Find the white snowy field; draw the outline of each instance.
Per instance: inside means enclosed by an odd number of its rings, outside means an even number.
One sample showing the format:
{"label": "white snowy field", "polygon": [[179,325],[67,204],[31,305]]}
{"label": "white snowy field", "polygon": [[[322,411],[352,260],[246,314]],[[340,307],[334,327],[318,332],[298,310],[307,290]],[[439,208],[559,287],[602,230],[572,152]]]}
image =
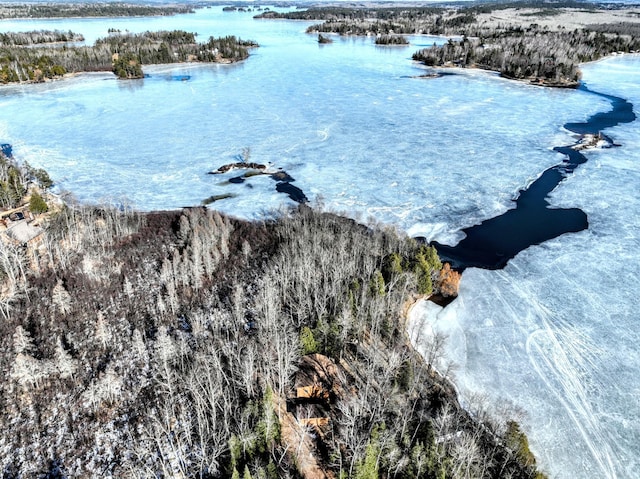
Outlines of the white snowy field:
{"label": "white snowy field", "polygon": [[[563,207],[581,207],[589,217],[589,230],[576,234],[568,234],[527,250],[516,257],[502,271],[465,270],[461,284],[460,296],[444,310],[434,305],[422,305],[413,312],[413,324],[425,324],[415,337],[426,348],[432,329],[448,335],[447,358],[456,364],[455,382],[464,399],[481,393],[497,403],[505,402],[524,412],[522,420],[540,464],[553,478],[640,478],[640,380],[639,327],[640,257],[640,197],[640,130],[635,122],[607,130],[621,148],[588,152],[589,162],[583,165],[552,194],[552,204]],[[584,79],[589,88],[628,98],[634,105],[637,114],[640,103],[640,61],[639,56],[625,56],[584,66]]]}

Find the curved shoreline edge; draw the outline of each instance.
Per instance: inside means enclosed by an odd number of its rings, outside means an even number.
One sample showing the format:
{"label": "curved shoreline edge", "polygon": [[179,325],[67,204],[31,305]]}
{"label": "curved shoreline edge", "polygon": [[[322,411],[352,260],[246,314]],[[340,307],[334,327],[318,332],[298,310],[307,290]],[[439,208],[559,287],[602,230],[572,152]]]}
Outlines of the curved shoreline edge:
{"label": "curved shoreline edge", "polygon": [[578,135],[578,139],[572,145],[556,146],[553,150],[566,156],[561,163],[547,169],[532,183],[519,191],[514,201],[515,207],[498,216],[488,219],[477,225],[462,229],[466,237],[454,246],[443,245],[436,241],[432,242],[443,261],[449,262],[456,269],[462,273],[468,266],[492,270],[504,268],[510,259],[530,246],[537,245],[566,233],[583,231],[588,228],[587,214],[577,208],[551,208],[547,200],[548,195],[553,191],[582,164],[589,160],[581,151],[586,149],[618,147],[610,138],[601,132],[605,129],[635,121],[637,117],[630,102],[622,98],[594,91],[581,84],[578,90],[607,99],[611,104],[611,111],[595,113],[584,122],[570,122],[565,124],[564,128]]}

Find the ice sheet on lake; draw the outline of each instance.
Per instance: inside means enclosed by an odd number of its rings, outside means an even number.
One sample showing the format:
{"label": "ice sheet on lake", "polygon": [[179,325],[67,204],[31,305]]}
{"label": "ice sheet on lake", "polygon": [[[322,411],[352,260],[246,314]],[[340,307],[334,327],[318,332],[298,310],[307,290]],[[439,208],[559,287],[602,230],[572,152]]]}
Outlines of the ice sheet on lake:
{"label": "ice sheet on lake", "polygon": [[[423,72],[409,61],[406,49],[379,49],[368,39],[340,39],[328,48],[319,47],[314,36],[304,34],[300,23],[251,22],[249,17],[233,25],[238,35],[257,40],[262,45],[247,62],[239,65],[180,66],[147,69],[151,76],[141,81],[119,82],[108,76],[82,76],[70,81],[33,86],[28,95],[16,95],[5,89],[3,110],[7,117],[8,141],[24,146],[15,152],[36,166],[45,166],[63,189],[71,190],[84,202],[125,195],[141,209],[160,209],[193,205],[214,194],[239,193],[235,200],[216,203],[215,207],[239,216],[254,217],[290,201],[283,195],[264,195],[264,188],[229,188],[205,173],[231,160],[247,146],[251,151],[251,160],[284,168],[312,201],[320,195],[329,208],[366,219],[370,216],[445,242],[455,238],[460,227],[472,225],[508,209],[517,190],[562,158],[548,148],[572,141],[560,126],[566,121],[584,118],[607,103],[596,100],[586,103],[581,93],[544,89],[515,84],[478,71],[429,80],[410,77]],[[196,27],[202,37],[218,33],[215,12],[183,17],[188,31]],[[175,75],[189,75],[189,81],[170,81]],[[45,147],[52,155],[31,154]],[[135,32],[135,22],[128,25]]]}
{"label": "ice sheet on lake", "polygon": [[[464,332],[464,338],[455,337],[450,355],[458,364],[456,383],[463,397],[485,392],[493,400],[510,402],[526,411],[523,421],[540,464],[555,477],[579,477],[634,478],[640,476],[640,463],[637,452],[640,441],[640,366],[637,294],[640,289],[640,225],[637,220],[640,209],[640,132],[634,123],[606,131],[623,147],[588,153],[590,161],[583,165],[552,194],[552,204],[582,208],[589,216],[589,230],[560,237],[521,253],[502,271],[466,270],[462,280],[460,297],[450,306],[448,314]],[[640,106],[640,89],[636,80],[640,70],[639,57],[625,57],[586,66],[584,77],[590,88],[622,96]],[[445,311],[436,316],[441,323]]]}

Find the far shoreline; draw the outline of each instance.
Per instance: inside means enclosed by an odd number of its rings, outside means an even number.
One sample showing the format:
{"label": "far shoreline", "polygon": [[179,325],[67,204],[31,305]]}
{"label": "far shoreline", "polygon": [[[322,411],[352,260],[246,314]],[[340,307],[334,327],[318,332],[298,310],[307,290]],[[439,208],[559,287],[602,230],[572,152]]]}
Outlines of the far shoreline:
{"label": "far shoreline", "polygon": [[111,76],[115,80],[121,80],[125,81],[132,80],[143,80],[147,75],[144,69],[153,69],[157,67],[169,69],[173,66],[179,66],[191,68],[200,66],[204,67],[212,65],[219,65],[230,66],[243,63],[250,57],[240,60],[223,59],[222,61],[209,62],[205,61],[190,61],[166,63],[150,64],[142,65],[143,72],[146,76],[139,78],[118,78],[113,71],[109,70],[82,71],[70,72],[58,77],[44,79],[37,81],[33,80],[4,83],[0,82],[0,89],[13,86],[41,85],[51,83],[68,81],[86,75],[104,75],[108,80]]}
{"label": "far shoreline", "polygon": [[[467,71],[479,72],[483,72],[502,79],[531,86],[558,89],[578,89],[583,80],[578,81],[575,86],[550,85],[537,83],[528,79],[524,79],[512,78],[502,75],[497,71],[476,66],[463,67],[454,65],[450,65],[428,66],[416,60],[411,60],[415,67],[424,70],[433,70],[437,72],[452,72],[452,74],[460,74]],[[0,88],[14,86],[36,85],[69,80],[85,75],[112,75],[114,79],[118,79],[113,72],[106,70],[100,70],[96,71],[81,71],[66,73],[61,77],[46,79],[42,81],[29,81],[0,83]],[[250,57],[244,60],[215,62],[193,61],[151,64],[143,65],[143,73],[145,69],[164,69],[168,70],[175,66],[180,66],[189,68],[200,67],[205,67],[211,65],[230,65],[240,64],[249,60]],[[609,60],[613,58],[628,56],[636,56],[640,57],[640,52],[622,52],[607,55],[595,60],[579,63],[581,67],[587,65]],[[417,75],[409,77],[420,79],[422,75]],[[432,78],[440,77],[445,75],[437,75]],[[432,35],[421,34],[427,36],[436,37]],[[131,80],[141,80],[141,78]]]}

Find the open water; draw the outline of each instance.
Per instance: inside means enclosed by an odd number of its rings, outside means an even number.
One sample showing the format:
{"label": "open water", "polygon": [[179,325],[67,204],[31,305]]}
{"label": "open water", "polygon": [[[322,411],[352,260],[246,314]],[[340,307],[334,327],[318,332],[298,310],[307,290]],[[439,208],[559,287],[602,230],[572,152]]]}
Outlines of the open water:
{"label": "open water", "polygon": [[[233,34],[260,43],[246,62],[233,65],[185,65],[149,67],[143,80],[119,82],[110,74],[86,74],[55,83],[0,87],[0,143],[12,145],[14,157],[50,171],[59,191],[69,191],[82,202],[128,202],[145,211],[192,206],[213,195],[234,195],[210,205],[230,214],[256,220],[293,201],[268,176],[254,176],[241,183],[230,182],[238,173],[206,174],[248,152],[251,160],[285,170],[308,199],[353,217],[386,222],[413,235],[454,247],[465,235],[466,229],[512,210],[519,193],[567,158],[553,147],[571,145],[578,139],[568,124],[582,122],[611,109],[611,99],[591,91],[627,99],[636,111],[640,101],[640,58],[632,56],[614,58],[584,67],[585,90],[553,90],[507,81],[487,72],[463,71],[437,78],[418,78],[427,71],[409,59],[415,50],[446,39],[415,36],[408,47],[376,47],[372,38],[336,38],[333,44],[319,46],[314,35],[303,33],[310,23],[253,19],[254,12],[224,12],[218,7],[198,10],[195,14],[158,18],[1,21],[0,30],[69,29],[84,34],[89,44],[112,28],[133,31],[180,29],[197,32],[200,38]],[[546,208],[581,211],[589,226],[521,249],[500,270],[466,268],[459,298],[444,310],[424,311],[429,330],[439,328],[450,333],[448,356],[458,364],[457,384],[464,399],[481,392],[494,401],[508,402],[525,412],[521,420],[541,465],[553,478],[640,477],[640,389],[637,316],[640,264],[640,205],[639,128],[635,122],[609,126],[605,131],[620,147],[583,153],[586,161],[575,166],[545,198]]]}

